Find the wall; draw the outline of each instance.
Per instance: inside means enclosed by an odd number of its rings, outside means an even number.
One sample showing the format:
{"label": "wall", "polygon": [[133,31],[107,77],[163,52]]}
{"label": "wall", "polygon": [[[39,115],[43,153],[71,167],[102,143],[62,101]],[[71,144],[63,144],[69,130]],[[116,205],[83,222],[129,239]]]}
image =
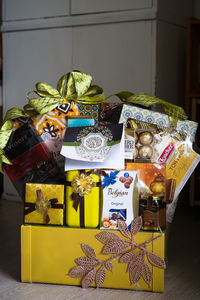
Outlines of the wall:
{"label": "wall", "polygon": [[[170,0],[167,7],[166,2],[154,0],[70,0],[3,0],[3,52],[4,56],[3,65],[3,105],[4,113],[10,108],[14,106],[21,108],[27,103],[26,93],[34,88],[34,84],[39,81],[45,81],[54,86],[61,75],[74,69],[93,74],[94,83],[104,87],[106,96],[121,90],[128,90],[136,93],[145,92],[153,95],[157,95],[174,103],[180,103],[182,99],[183,81],[184,75],[182,71],[183,67],[183,50],[179,56],[179,51],[184,48],[184,21],[190,10],[191,1]],[[10,183],[5,179],[4,187],[5,189],[4,198],[17,198]]]}

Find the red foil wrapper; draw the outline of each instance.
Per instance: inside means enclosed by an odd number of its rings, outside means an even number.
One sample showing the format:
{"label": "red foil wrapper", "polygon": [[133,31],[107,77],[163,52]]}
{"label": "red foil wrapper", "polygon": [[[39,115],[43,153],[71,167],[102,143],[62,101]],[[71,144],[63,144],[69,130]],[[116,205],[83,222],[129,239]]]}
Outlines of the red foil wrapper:
{"label": "red foil wrapper", "polygon": [[6,147],[4,150],[6,155],[12,163],[11,165],[5,165],[4,169],[10,180],[11,180],[20,196],[24,199],[25,185],[26,182],[33,182],[48,183],[57,182],[62,179],[62,174],[55,161],[52,157],[48,149],[45,144],[34,129],[30,124],[26,124],[14,131],[10,138]]}

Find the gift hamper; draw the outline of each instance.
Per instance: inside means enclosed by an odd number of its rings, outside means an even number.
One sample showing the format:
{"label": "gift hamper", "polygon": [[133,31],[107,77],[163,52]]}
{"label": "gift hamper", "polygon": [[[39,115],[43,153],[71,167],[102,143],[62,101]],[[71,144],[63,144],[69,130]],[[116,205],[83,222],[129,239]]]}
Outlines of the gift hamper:
{"label": "gift hamper", "polygon": [[[167,224],[172,222],[180,192],[199,162],[200,156],[192,149],[198,124],[188,120],[182,108],[150,95],[127,92],[120,92],[115,95],[120,100],[116,103],[108,102],[111,96],[105,97],[102,87],[92,84],[92,78],[89,74],[73,71],[62,76],[55,88],[44,82],[36,83],[36,90],[28,93],[28,102],[23,109],[13,108],[6,113],[0,132],[0,148],[1,170],[7,174],[24,202],[24,219],[21,228],[21,281],[74,285],[86,288],[90,286],[163,292],[164,288],[165,250],[165,236]],[[156,104],[163,112],[150,109]]]}

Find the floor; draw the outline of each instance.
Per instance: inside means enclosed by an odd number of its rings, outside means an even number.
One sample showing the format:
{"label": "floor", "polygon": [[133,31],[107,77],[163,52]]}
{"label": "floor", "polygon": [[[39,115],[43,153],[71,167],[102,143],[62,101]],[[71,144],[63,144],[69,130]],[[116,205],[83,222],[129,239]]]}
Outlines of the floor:
{"label": "floor", "polygon": [[196,210],[183,207],[177,209],[174,222],[171,227],[168,242],[168,251],[167,258],[168,266],[165,275],[165,290],[163,294],[156,293],[137,291],[106,289],[101,288],[97,289],[91,288],[87,289],[83,289],[79,287],[57,285],[20,283],[20,226],[22,218],[22,204],[19,202],[6,201],[0,200],[0,300],[59,300],[70,299],[68,300],[85,299],[89,300],[92,299],[99,300],[103,299],[107,300],[116,299],[152,300],[156,299],[185,300],[193,300],[200,299],[200,252],[199,248],[200,242],[200,212]]}

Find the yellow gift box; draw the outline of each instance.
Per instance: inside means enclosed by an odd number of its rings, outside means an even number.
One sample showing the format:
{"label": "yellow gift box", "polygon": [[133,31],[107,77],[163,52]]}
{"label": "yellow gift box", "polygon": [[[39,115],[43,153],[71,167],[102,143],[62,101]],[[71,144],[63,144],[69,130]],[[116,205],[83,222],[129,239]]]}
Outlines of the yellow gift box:
{"label": "yellow gift box", "polygon": [[27,223],[44,224],[63,225],[64,213],[64,185],[31,183],[26,183],[25,197],[24,210],[24,222]]}
{"label": "yellow gift box", "polygon": [[[148,285],[141,277],[136,284],[131,284],[126,262],[120,262],[119,256],[109,260],[107,255],[102,253],[102,244],[95,236],[101,234],[103,231],[95,229],[86,229],[59,227],[22,225],[21,230],[21,282],[33,282],[57,284],[76,285],[80,286],[85,281],[81,278],[72,278],[70,275],[73,271],[76,265],[75,261],[80,264],[86,262],[96,254],[96,259],[102,262],[108,260],[105,264],[106,269],[105,272],[97,271],[96,276],[102,283],[101,287],[122,289],[141,290],[160,292],[164,291],[164,270],[149,263],[145,257],[145,261],[151,271],[152,279]],[[164,257],[164,233],[152,232],[138,232],[135,238],[135,242],[146,249],[151,255],[151,262],[158,256],[161,258],[156,261],[158,265]],[[114,231],[116,235],[125,239],[119,231]],[[91,282],[91,286],[96,286],[96,284]],[[78,266],[79,271],[84,267]],[[108,234],[108,230],[103,232]],[[151,241],[145,244],[147,240]],[[101,278],[105,279],[103,283]],[[149,274],[147,271],[147,279]],[[97,276],[101,274],[102,276]]]}
{"label": "yellow gift box", "polygon": [[[96,228],[99,224],[99,217],[100,195],[100,180],[98,175],[91,174],[89,170],[80,171],[74,170],[76,171],[68,171],[66,174],[66,222],[67,226],[76,227],[91,227]],[[80,190],[77,189],[80,187]]]}

